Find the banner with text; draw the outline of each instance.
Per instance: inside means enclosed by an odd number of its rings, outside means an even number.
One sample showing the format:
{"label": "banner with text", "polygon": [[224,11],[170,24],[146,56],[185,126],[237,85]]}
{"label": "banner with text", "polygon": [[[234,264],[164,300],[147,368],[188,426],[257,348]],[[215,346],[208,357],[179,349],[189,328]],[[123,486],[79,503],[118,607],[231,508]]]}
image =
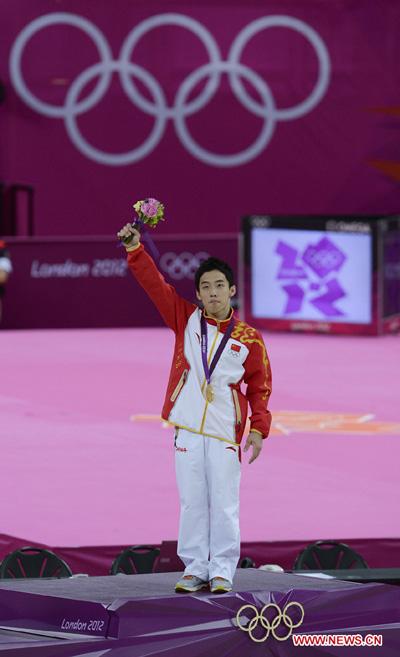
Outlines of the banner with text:
{"label": "banner with text", "polygon": [[[16,238],[7,242],[12,255],[13,271],[7,284],[3,305],[2,329],[129,327],[164,326],[163,321],[154,305],[128,269],[125,248],[118,249],[109,238],[61,240],[41,239],[24,240]],[[194,303],[198,303],[195,292],[194,274],[198,266],[211,255],[215,255],[229,262],[236,272],[238,267],[238,249],[236,236],[215,236],[211,244],[208,235],[198,235],[187,238],[159,238],[156,242],[160,257],[157,264],[167,283],[173,285],[179,294]]]}

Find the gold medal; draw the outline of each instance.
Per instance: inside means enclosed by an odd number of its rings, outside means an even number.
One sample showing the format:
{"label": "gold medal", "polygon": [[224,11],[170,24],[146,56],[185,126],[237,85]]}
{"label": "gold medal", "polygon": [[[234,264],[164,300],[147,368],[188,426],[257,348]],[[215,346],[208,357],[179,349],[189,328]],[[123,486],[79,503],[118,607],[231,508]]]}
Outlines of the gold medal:
{"label": "gold medal", "polygon": [[210,403],[213,401],[214,397],[214,392],[212,387],[209,383],[206,388],[206,397],[208,402]]}

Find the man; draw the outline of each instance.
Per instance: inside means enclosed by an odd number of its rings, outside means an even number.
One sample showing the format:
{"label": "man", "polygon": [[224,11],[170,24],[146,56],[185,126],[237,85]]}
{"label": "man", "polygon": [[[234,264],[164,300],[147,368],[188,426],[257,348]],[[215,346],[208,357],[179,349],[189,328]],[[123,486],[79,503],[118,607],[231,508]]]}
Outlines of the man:
{"label": "man", "polygon": [[5,285],[9,277],[9,275],[12,271],[12,266],[8,250],[4,241],[0,239],[0,322],[1,320],[2,309],[1,298],[5,293]]}
{"label": "man", "polygon": [[[227,263],[212,257],[199,266],[195,276],[196,294],[204,309],[179,297],[173,287],[167,284],[140,242],[140,234],[129,222],[117,234],[126,247],[129,267],[157,307],[165,322],[175,333],[176,339],[173,359],[162,417],[175,427],[175,462],[181,509],[178,543],[178,554],[185,565],[184,575],[174,588],[178,592],[193,592],[210,588],[213,593],[230,592],[240,553],[239,515],[240,443],[245,429],[248,403],[251,407],[250,430],[244,450],[252,449],[250,464],[260,455],[263,440],[269,432],[272,417],[267,409],[271,388],[271,375],[268,357],[261,334],[234,317],[230,302],[236,291],[233,271]],[[240,389],[243,382],[247,387],[245,395]]]}

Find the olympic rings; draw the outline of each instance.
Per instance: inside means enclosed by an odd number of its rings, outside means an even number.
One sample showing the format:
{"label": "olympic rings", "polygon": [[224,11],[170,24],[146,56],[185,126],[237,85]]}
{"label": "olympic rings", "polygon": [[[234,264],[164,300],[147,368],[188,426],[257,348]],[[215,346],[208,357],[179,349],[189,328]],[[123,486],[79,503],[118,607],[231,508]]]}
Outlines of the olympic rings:
{"label": "olympic rings", "polygon": [[255,143],[240,153],[233,155],[218,155],[205,150],[196,143],[189,133],[184,122],[183,113],[179,111],[184,101],[194,86],[211,70],[232,71],[234,65],[230,62],[221,62],[215,65],[209,64],[201,67],[188,76],[178,91],[176,98],[176,104],[178,109],[175,127],[181,142],[185,143],[187,150],[199,160],[215,166],[236,166],[247,162],[255,158],[265,147],[271,139],[275,125],[274,112],[275,106],[271,92],[262,79],[250,69],[240,64],[235,64],[236,71],[252,82],[262,97],[266,107],[264,126],[258,138]]}
{"label": "olympic rings", "polygon": [[[293,634],[293,629],[299,627],[303,622],[305,613],[302,605],[297,602],[289,602],[282,611],[276,603],[267,603],[259,612],[255,606],[248,604],[241,607],[238,611],[236,617],[237,624],[241,630],[246,631],[254,642],[264,642],[271,633],[277,641],[286,641]],[[245,609],[249,609],[254,610],[255,614],[246,628],[240,621],[240,616]],[[297,606],[301,613],[301,619],[295,624],[286,611],[292,606]],[[264,629],[267,630],[265,636],[261,638],[256,638],[253,633],[259,622]],[[270,607],[274,608],[278,612],[273,620],[269,621],[264,615],[264,612]],[[277,635],[276,630],[280,624],[281,620],[289,629],[288,633],[283,636]]]}
{"label": "olympic rings", "polygon": [[188,252],[183,252],[178,255],[172,252],[167,252],[161,257],[159,265],[164,272],[168,273],[171,278],[175,280],[180,280],[186,277],[187,278],[193,280],[197,269],[203,261],[207,260],[211,256],[205,252],[199,252],[194,255]]}
{"label": "olympic rings", "polygon": [[[272,27],[286,27],[299,32],[310,42],[316,53],[319,63],[320,74],[316,84],[310,95],[298,105],[291,108],[275,110],[277,120],[292,120],[309,112],[320,102],[329,84],[330,72],[330,62],[329,55],[324,43],[315,30],[302,21],[285,15],[277,15],[260,18],[251,23],[239,33],[232,45],[228,58],[232,63],[237,64],[248,41],[260,31]],[[245,90],[237,76],[231,73],[231,86],[237,98],[246,106],[248,110],[260,116],[264,116],[263,107],[258,105],[251,97],[246,94]]]}
{"label": "olympic rings", "polygon": [[[77,148],[89,158],[98,162],[110,165],[125,165],[138,161],[150,153],[157,146],[163,135],[166,118],[160,112],[157,117],[151,134],[141,146],[127,153],[113,154],[101,151],[88,144],[79,131],[76,123],[74,110],[75,102],[84,86],[93,78],[105,70],[101,63],[88,68],[78,76],[68,91],[66,98],[66,107],[65,124],[71,139]],[[159,107],[165,106],[165,100],[163,92],[157,81],[140,67],[134,64],[114,60],[106,65],[107,72],[114,71],[123,71],[136,76],[148,86]]]}
{"label": "olympic rings", "polygon": [[[88,20],[78,15],[66,13],[55,13],[42,16],[28,24],[19,34],[12,47],[10,57],[10,73],[16,91],[25,102],[39,113],[51,117],[60,118],[66,118],[66,108],[52,105],[39,100],[29,90],[22,76],[21,67],[21,61],[24,49],[29,39],[37,32],[44,27],[59,24],[71,25],[79,28],[94,40],[102,62],[105,66],[113,60],[111,50],[102,32]],[[107,91],[111,78],[110,72],[105,68],[98,84],[90,96],[77,105],[74,109],[75,114],[83,113],[94,107]]]}
{"label": "olympic rings", "polygon": [[313,249],[309,249],[306,258],[306,262],[316,268],[334,269],[343,263],[343,254],[340,252],[335,252],[326,250],[322,250],[318,251]]}
{"label": "olympic rings", "polygon": [[[120,59],[124,62],[130,62],[133,50],[140,38],[149,31],[157,27],[165,25],[173,25],[183,27],[193,32],[203,42],[211,63],[217,65],[221,59],[220,51],[216,42],[208,30],[197,21],[187,16],[171,13],[155,15],[145,20],[132,30],[126,39],[120,51]],[[219,84],[220,76],[217,72],[212,70],[209,81],[197,99],[195,99],[184,108],[185,115],[191,114],[198,111],[208,103],[215,93]],[[130,80],[129,76],[122,72],[121,83],[129,98],[136,103],[139,99],[141,109],[151,115],[157,116],[157,108],[151,105]],[[166,118],[175,118],[175,108],[165,108],[165,114]]]}
{"label": "olympic rings", "polygon": [[[64,119],[66,129],[71,140],[80,151],[90,159],[109,166],[120,166],[136,162],[150,154],[157,146],[164,134],[167,120],[173,120],[176,133],[182,144],[195,158],[212,166],[225,167],[239,166],[254,159],[265,149],[273,135],[277,121],[295,120],[313,110],[323,97],[328,87],[330,78],[330,57],[324,42],[314,29],[299,19],[283,15],[265,16],[252,22],[239,32],[232,44],[226,61],[222,61],[219,47],[211,33],[195,19],[179,13],[165,13],[152,16],[140,23],[130,31],[121,48],[118,60],[113,60],[110,47],[101,31],[87,19],[77,14],[59,12],[44,15],[32,21],[18,35],[11,49],[10,58],[10,74],[15,90],[24,102],[35,111],[46,116]],[[21,63],[24,50],[29,40],[41,29],[59,24],[70,25],[80,29],[93,40],[99,54],[100,62],[84,70],[72,83],[63,106],[56,106],[40,100],[30,91],[22,75]],[[272,27],[284,27],[298,32],[308,40],[316,53],[318,64],[318,80],[307,98],[293,107],[278,109],[269,87],[261,76],[240,62],[243,51],[250,39],[260,32]],[[114,72],[118,72],[121,85],[131,102],[142,111],[154,117],[155,124],[148,138],[138,148],[126,153],[106,153],[88,144],[77,127],[76,117],[94,107],[108,90]],[[222,73],[227,74],[233,92],[240,103],[250,112],[263,119],[263,126],[255,142],[241,152],[230,155],[222,155],[211,152],[197,144],[190,134],[186,124],[186,117],[201,110],[216,95]],[[200,67],[187,76],[178,88],[172,108],[168,106],[164,92],[159,84],[149,72],[131,61],[132,54],[139,40],[152,29],[169,25],[177,26],[188,30],[196,35],[202,43],[209,58],[209,63]],[[99,81],[87,97],[78,102],[79,95],[87,84],[98,75]],[[197,97],[189,101],[190,92],[203,77],[209,79]],[[137,77],[151,93],[152,101],[142,95],[131,77]],[[260,100],[255,100],[247,92],[240,78],[243,78],[255,88]]]}

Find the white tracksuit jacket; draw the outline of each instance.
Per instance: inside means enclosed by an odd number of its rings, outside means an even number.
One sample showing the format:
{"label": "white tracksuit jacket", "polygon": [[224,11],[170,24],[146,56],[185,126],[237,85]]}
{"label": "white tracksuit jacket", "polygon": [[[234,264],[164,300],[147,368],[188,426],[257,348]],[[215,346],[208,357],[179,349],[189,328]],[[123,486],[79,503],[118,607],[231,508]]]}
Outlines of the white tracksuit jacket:
{"label": "white tracksuit jacket", "polygon": [[[206,383],[201,354],[201,335],[200,322],[202,311],[194,304],[178,296],[174,288],[167,284],[143,246],[139,244],[134,250],[128,251],[127,258],[130,269],[157,307],[165,322],[174,332],[176,337],[174,353],[162,416],[164,420],[178,427],[235,444],[240,444],[246,425],[248,403],[251,409],[250,429],[259,433],[265,438],[270,431],[271,415],[267,408],[271,390],[271,372],[268,356],[261,334],[235,317],[233,332],[211,377],[211,382],[214,392],[214,400],[210,404],[205,398]],[[208,333],[208,359],[212,358],[228,326],[230,319],[219,321],[206,316]],[[243,382],[246,387],[245,393],[240,389]]]}

